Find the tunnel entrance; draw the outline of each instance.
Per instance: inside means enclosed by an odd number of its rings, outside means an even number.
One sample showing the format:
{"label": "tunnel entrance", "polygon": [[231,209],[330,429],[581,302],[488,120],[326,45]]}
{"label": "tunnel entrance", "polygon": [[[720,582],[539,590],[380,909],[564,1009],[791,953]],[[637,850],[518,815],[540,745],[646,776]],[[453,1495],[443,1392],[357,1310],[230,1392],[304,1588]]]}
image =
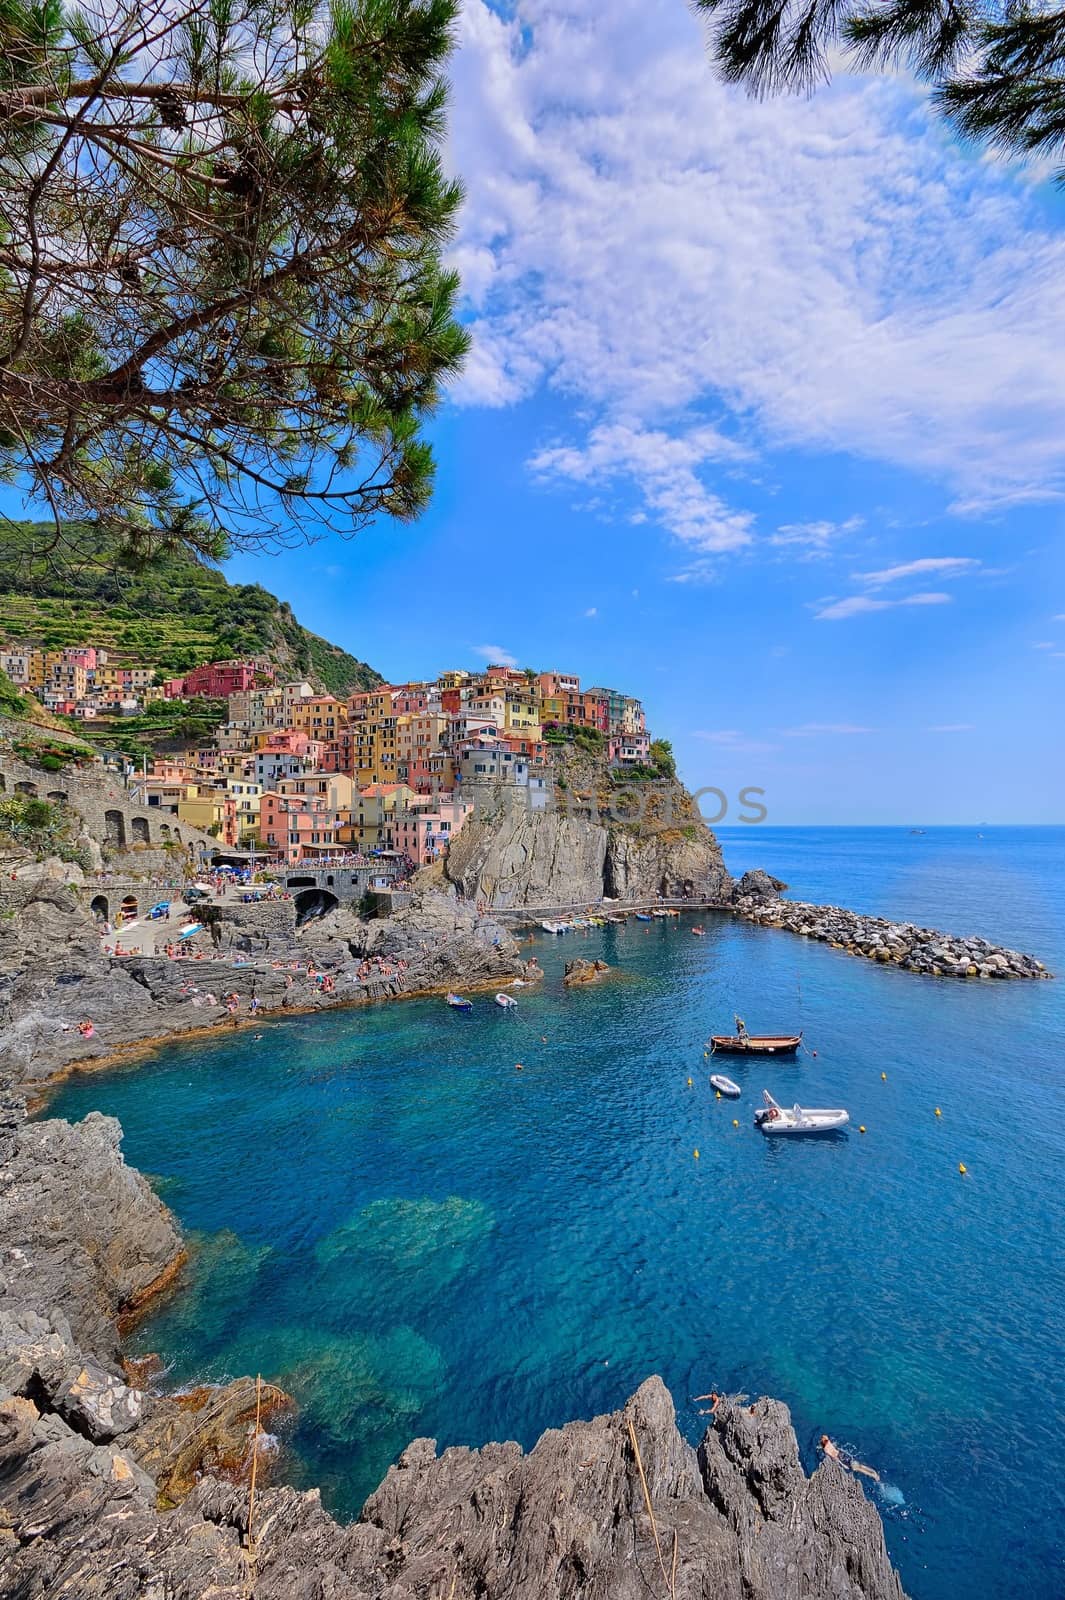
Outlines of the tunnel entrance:
{"label": "tunnel entrance", "polygon": [[338,897],[324,889],[314,888],[304,890],[295,896],[296,926],[301,927],[307,923],[325,915],[339,906]]}

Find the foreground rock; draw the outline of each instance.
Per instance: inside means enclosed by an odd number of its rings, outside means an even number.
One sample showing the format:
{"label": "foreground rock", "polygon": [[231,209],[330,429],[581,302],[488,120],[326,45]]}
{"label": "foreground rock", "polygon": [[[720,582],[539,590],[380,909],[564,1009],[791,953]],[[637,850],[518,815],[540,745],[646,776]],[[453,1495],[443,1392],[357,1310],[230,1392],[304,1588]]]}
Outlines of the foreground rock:
{"label": "foreground rock", "polygon": [[1041,962],[1029,955],[995,945],[982,938],[963,938],[908,923],[893,922],[879,917],[864,916],[836,907],[781,900],[775,893],[743,893],[744,879],[739,885],[733,908],[745,919],[767,927],[780,928],[881,963],[932,976],[1004,979],[1039,979],[1053,976]]}
{"label": "foreground rock", "polygon": [[[683,1600],[903,1600],[888,1559],[878,1518],[853,1479],[831,1462],[804,1478],[786,1408],[763,1400],[749,1412],[727,1413],[697,1453],[677,1433],[672,1402],[659,1379],[649,1379],[621,1413],[547,1432],[527,1457],[513,1444],[449,1450],[438,1458],[432,1440],[412,1443],[351,1527],[342,1528],[323,1512],[317,1496],[275,1487],[259,1494],[249,1542],[249,1491],[207,1476],[176,1511],[160,1515],[131,1461],[80,1438],[25,1396],[0,1400],[0,1485],[9,1540],[0,1547],[2,1592],[34,1600],[65,1590],[85,1600],[136,1600],[151,1594],[174,1600],[371,1600],[424,1600],[431,1596],[480,1596],[487,1600],[560,1600],[579,1595],[621,1600],[673,1594]],[[649,1516],[632,1439],[637,1445],[654,1519]]]}

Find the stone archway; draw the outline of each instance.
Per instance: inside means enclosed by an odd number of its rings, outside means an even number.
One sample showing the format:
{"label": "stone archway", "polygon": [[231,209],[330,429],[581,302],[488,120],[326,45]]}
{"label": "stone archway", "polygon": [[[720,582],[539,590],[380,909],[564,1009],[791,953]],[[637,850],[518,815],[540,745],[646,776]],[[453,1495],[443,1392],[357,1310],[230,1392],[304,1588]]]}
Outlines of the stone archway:
{"label": "stone archway", "polygon": [[297,927],[322,916],[338,907],[339,903],[337,896],[323,889],[313,888],[301,890],[295,897],[296,923]]}
{"label": "stone archway", "polygon": [[134,844],[148,844],[150,840],[149,823],[144,817],[134,817],[131,822],[132,840]]}
{"label": "stone archway", "polygon": [[139,914],[139,904],[137,898],[132,894],[127,894],[122,901],[120,910],[123,921],[136,920]]}
{"label": "stone archway", "polygon": [[161,823],[159,828],[161,839],[164,841],[169,841],[171,836],[171,831],[169,825],[165,823]]}
{"label": "stone archway", "polygon": [[90,901],[90,912],[98,922],[105,922],[109,920],[109,901],[104,895],[97,895]]}
{"label": "stone archway", "polygon": [[38,797],[38,788],[36,783],[24,780],[16,782],[15,787],[16,792],[25,796],[34,797]]}
{"label": "stone archway", "polygon": [[105,836],[105,842],[112,846],[124,847],[126,842],[125,820],[121,810],[109,809],[104,812]]}
{"label": "stone archway", "polygon": [[68,794],[64,791],[57,790],[48,792],[47,797],[48,801],[55,803],[65,804],[68,800]]}

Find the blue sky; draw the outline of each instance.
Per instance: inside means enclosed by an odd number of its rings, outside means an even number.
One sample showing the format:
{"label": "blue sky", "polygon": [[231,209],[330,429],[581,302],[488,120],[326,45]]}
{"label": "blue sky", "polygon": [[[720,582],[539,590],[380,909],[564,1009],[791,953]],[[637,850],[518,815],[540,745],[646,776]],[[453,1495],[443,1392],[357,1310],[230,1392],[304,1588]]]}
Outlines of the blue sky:
{"label": "blue sky", "polygon": [[1065,821],[1060,706],[1065,675],[1065,362],[1065,204],[1042,174],[1009,169],[954,146],[907,79],[842,79],[813,99],[755,103],[714,83],[683,0],[522,0],[507,16],[468,0],[457,59],[448,158],[468,187],[457,247],[475,345],[467,373],[433,427],[441,473],[434,507],[414,528],[378,526],[352,542],[232,564],[233,576],[259,579],[292,601],[302,619],[398,679],[501,656],[623,687],[644,697],[654,731],[672,739],[687,781],[724,789],[735,821],[742,786],[764,787],[771,823]]}
{"label": "blue sky", "polygon": [[810,100],[753,101],[714,82],[685,0],[514,0],[506,12],[465,0],[446,159],[468,188],[455,251],[475,346],[466,372],[433,424],[440,483],[432,510],[413,528],[381,523],[356,539],[229,563],[231,577],[259,581],[292,602],[301,620],[399,680],[504,657],[540,668],[570,669],[643,696],[653,730],[672,739],[688,783],[721,786],[733,803],[744,784],[763,787],[771,823],[1065,822],[1060,705],[1065,674],[1065,202],[1042,172],[1010,169],[954,145],[907,78],[842,78]]}

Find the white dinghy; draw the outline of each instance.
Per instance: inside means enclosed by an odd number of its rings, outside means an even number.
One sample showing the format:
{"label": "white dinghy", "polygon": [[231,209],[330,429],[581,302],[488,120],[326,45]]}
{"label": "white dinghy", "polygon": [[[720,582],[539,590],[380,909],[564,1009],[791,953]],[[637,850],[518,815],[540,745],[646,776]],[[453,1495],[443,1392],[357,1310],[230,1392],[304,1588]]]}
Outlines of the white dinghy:
{"label": "white dinghy", "polygon": [[755,1125],[766,1135],[811,1135],[832,1132],[842,1128],[849,1122],[849,1113],[844,1109],[803,1108],[796,1104],[790,1109],[782,1108],[767,1091],[763,1091],[764,1106],[755,1112]]}
{"label": "white dinghy", "polygon": [[513,1008],[517,1008],[517,1001],[511,996],[505,993],[501,992],[495,995],[495,1001],[497,1005],[505,1009]]}
{"label": "white dinghy", "polygon": [[722,1074],[712,1074],[709,1080],[712,1087],[724,1097],[735,1098],[741,1095],[741,1087],[728,1077]]}

